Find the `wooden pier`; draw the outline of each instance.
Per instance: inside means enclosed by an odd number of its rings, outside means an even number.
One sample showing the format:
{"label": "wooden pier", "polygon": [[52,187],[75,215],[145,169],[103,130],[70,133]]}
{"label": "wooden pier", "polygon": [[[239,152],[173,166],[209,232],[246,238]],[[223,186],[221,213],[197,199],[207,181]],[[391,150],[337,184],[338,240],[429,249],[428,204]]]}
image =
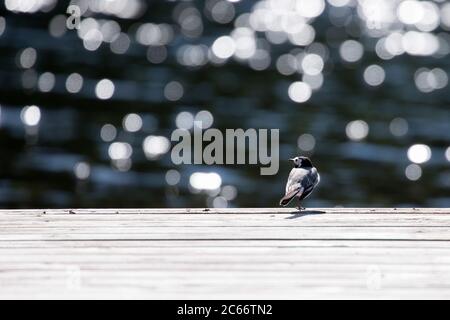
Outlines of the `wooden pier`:
{"label": "wooden pier", "polygon": [[127,299],[306,299],[435,298],[450,298],[450,209],[354,209],[350,208],[316,209],[298,212],[294,209],[199,209],[78,209],[56,210],[0,210],[0,299],[122,298]]}

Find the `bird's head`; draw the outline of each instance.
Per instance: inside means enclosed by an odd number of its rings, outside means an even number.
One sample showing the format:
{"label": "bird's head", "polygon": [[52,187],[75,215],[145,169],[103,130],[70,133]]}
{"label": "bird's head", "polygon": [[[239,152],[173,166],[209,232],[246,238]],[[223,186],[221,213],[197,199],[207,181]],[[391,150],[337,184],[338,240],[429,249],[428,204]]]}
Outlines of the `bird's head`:
{"label": "bird's head", "polygon": [[311,160],[307,157],[301,156],[297,156],[297,157],[289,159],[289,161],[292,161],[294,165],[294,167],[299,168],[309,168],[313,166]]}

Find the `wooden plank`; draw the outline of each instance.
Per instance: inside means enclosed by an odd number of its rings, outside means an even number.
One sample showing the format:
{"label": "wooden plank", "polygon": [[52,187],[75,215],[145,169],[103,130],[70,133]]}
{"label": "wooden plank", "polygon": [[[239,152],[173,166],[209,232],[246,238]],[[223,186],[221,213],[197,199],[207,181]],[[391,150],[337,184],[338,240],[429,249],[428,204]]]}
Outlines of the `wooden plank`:
{"label": "wooden plank", "polygon": [[82,219],[77,215],[21,216],[0,216],[0,227],[34,227],[44,226],[48,228],[69,226],[74,227],[96,227],[100,225],[104,227],[133,227],[137,225],[144,227],[149,226],[180,226],[184,227],[197,226],[269,226],[273,227],[286,226],[383,226],[425,226],[446,227],[450,226],[450,215],[420,214],[383,215],[377,214],[343,214],[337,213],[332,215],[324,214],[315,214],[298,217],[289,214],[267,215],[250,214],[242,215],[237,214],[179,215],[175,216],[164,214],[138,214],[116,215],[94,214],[84,215]]}
{"label": "wooden plank", "polygon": [[[417,265],[437,261],[441,266],[450,264],[449,252],[436,250],[427,253],[423,250],[414,250],[404,254],[397,250],[393,251],[385,250],[378,252],[374,250],[361,252],[357,251],[342,251],[322,250],[314,254],[306,250],[286,250],[287,252],[280,253],[275,250],[268,250],[266,254],[257,254],[253,252],[243,252],[236,250],[231,252],[211,254],[207,251],[201,250],[190,252],[185,252],[181,250],[176,250],[169,254],[158,251],[147,253],[132,254],[113,252],[94,253],[89,254],[66,250],[67,253],[59,253],[55,249],[46,253],[35,253],[28,251],[25,256],[12,255],[2,255],[0,261],[3,267],[8,264],[25,263],[29,264],[36,263],[91,263],[126,265],[128,263],[150,264],[154,263],[193,264],[219,264],[232,263],[243,264],[268,263],[292,264],[301,263],[321,264],[374,263],[389,265],[400,264],[413,264]],[[436,255],[444,255],[437,259]],[[351,255],[358,255],[357,259]],[[297,255],[304,255],[302,258]],[[389,256],[390,260],[385,259]]]}
{"label": "wooden plank", "polygon": [[0,210],[0,298],[135,298],[206,299],[341,298],[450,298],[450,209],[373,209],[353,208],[313,209],[320,212],[299,213],[291,209],[216,209],[206,212],[201,209],[116,209]]}
{"label": "wooden plank", "polygon": [[304,211],[299,211],[294,208],[219,208],[191,208],[187,209],[183,208],[176,208],[162,209],[158,208],[150,209],[135,208],[123,209],[109,209],[32,209],[0,210],[0,215],[51,215],[56,214],[58,215],[71,214],[146,214],[228,214],[232,213],[239,214],[296,214],[300,215],[320,213],[332,214],[336,213],[363,214],[371,213],[384,214],[409,214],[413,213],[422,214],[450,214],[450,208],[309,208]]}
{"label": "wooden plank", "polygon": [[211,247],[216,248],[275,248],[279,249],[286,248],[338,248],[342,247],[363,248],[402,248],[405,250],[417,248],[432,249],[446,248],[450,247],[447,241],[435,241],[419,240],[415,241],[403,240],[390,241],[382,240],[325,240],[321,239],[317,240],[267,240],[235,240],[231,241],[227,240],[198,240],[194,241],[178,240],[139,241],[131,240],[110,240],[106,241],[100,240],[72,241],[50,241],[28,240],[0,241],[0,248],[13,250],[17,248],[31,249],[40,248],[51,248],[55,249],[62,248],[88,248],[93,250],[97,248],[105,248],[109,250],[116,248],[124,248],[127,250],[131,250],[135,248],[151,247],[158,248],[207,248]]}
{"label": "wooden plank", "polygon": [[[38,271],[33,274],[27,271],[10,273],[7,280],[2,282],[3,294],[10,286],[12,295],[22,288],[30,287],[34,289],[25,293],[32,295],[53,289],[53,297],[75,289],[86,293],[92,290],[103,290],[103,295],[120,288],[141,289],[141,297],[155,297],[162,292],[171,293],[172,297],[181,292],[185,294],[203,294],[210,292],[219,297],[227,293],[233,292],[255,297],[261,297],[259,289],[270,290],[272,297],[288,293],[293,298],[315,291],[322,292],[324,298],[330,297],[327,288],[334,288],[346,297],[355,289],[365,296],[373,290],[389,294],[400,289],[410,289],[402,293],[407,297],[413,293],[417,296],[426,297],[424,292],[431,289],[442,298],[449,294],[448,279],[442,278],[430,268],[415,272],[409,272],[402,269],[396,270],[382,270],[379,274],[372,275],[369,269],[363,267],[343,275],[338,271],[319,271],[280,273],[276,271],[238,270],[175,270],[170,269],[157,271],[139,270],[132,269],[106,273],[102,270],[81,270],[80,275],[80,284],[78,288],[72,288],[66,283],[71,281],[71,274],[65,269],[46,271],[41,275]],[[18,280],[21,285],[17,286]],[[445,274],[445,269],[441,275]]]}
{"label": "wooden plank", "polygon": [[133,228],[104,228],[100,227],[88,229],[78,228],[62,228],[49,230],[45,228],[13,229],[7,231],[3,228],[0,229],[0,241],[27,240],[67,241],[104,240],[184,240],[249,240],[253,239],[262,240],[375,240],[381,241],[409,240],[450,241],[450,227],[436,227],[430,228],[422,227],[329,227],[325,229],[318,227],[281,228],[263,227],[242,227],[234,228],[212,227],[205,228],[201,227],[168,227],[164,228],[156,227],[150,227],[144,228],[137,226]]}

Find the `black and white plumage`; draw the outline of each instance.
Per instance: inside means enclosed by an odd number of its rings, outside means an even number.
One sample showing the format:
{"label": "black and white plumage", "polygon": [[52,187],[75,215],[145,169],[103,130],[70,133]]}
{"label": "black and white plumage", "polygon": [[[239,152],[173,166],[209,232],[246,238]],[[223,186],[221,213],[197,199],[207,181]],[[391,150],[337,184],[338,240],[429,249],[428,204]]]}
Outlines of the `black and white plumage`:
{"label": "black and white plumage", "polygon": [[299,204],[299,209],[303,209],[300,204],[302,200],[309,196],[313,190],[317,185],[320,181],[320,176],[316,168],[312,164],[311,160],[308,157],[299,156],[288,160],[293,162],[294,166],[289,175],[287,183],[284,197],[280,201],[280,205],[285,206],[289,204],[294,198],[298,198]]}

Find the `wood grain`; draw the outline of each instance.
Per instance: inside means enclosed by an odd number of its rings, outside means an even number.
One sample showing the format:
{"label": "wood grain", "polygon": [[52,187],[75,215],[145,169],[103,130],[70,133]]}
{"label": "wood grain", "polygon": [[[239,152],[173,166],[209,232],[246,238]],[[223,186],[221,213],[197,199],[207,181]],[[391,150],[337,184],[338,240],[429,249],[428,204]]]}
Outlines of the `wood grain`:
{"label": "wood grain", "polygon": [[450,298],[450,209],[338,208],[318,208],[304,212],[283,208],[211,209],[66,209],[0,210],[0,298],[63,299],[69,298],[170,299],[228,299],[375,298],[414,298],[435,299]]}

